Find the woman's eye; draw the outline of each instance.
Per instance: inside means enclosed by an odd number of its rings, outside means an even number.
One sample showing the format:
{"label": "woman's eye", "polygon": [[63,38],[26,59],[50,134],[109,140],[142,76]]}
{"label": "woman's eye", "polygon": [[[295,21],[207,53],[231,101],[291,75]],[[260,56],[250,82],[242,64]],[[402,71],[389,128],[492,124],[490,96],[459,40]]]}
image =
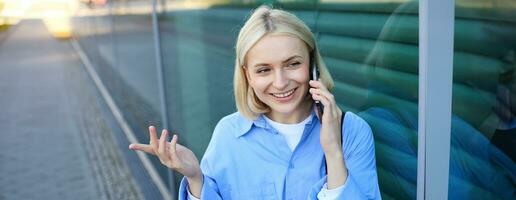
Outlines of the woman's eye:
{"label": "woman's eye", "polygon": [[271,71],[270,70],[266,68],[263,68],[259,69],[255,72],[259,74],[269,72],[267,71]]}
{"label": "woman's eye", "polygon": [[298,62],[294,62],[288,65],[294,67],[299,65],[302,63]]}

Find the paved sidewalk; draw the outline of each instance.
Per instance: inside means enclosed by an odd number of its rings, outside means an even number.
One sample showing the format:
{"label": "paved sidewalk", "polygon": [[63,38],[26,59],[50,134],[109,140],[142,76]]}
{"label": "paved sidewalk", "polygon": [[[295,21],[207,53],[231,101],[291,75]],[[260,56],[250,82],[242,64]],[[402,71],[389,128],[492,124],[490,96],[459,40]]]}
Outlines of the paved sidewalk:
{"label": "paved sidewalk", "polygon": [[92,85],[82,67],[79,59],[68,41],[60,41],[52,38],[41,21],[37,20],[23,21],[6,32],[0,33],[4,39],[0,44],[0,200],[41,199],[142,199],[142,195],[129,170],[99,108]]}

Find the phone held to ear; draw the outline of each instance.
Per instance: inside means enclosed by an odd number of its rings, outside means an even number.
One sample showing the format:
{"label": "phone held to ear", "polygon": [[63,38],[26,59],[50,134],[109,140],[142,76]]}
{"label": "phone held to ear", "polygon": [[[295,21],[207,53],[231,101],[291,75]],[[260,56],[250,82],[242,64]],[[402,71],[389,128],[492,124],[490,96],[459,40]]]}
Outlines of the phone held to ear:
{"label": "phone held to ear", "polygon": [[[315,63],[311,63],[311,80],[315,80],[316,81],[318,80],[319,72],[319,71]],[[324,108],[322,104],[320,101],[315,101],[315,105],[316,103],[318,117],[320,118],[320,123],[322,123],[322,116]],[[312,57],[311,59],[313,59]]]}

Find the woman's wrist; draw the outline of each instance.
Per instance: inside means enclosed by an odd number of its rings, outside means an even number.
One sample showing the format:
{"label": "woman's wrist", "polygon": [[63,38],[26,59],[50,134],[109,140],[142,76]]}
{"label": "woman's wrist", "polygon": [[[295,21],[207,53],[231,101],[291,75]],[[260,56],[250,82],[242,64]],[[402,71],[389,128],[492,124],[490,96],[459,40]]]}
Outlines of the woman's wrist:
{"label": "woman's wrist", "polygon": [[189,190],[191,194],[197,198],[200,198],[201,194],[202,187],[203,183],[203,176],[201,172],[200,174],[194,177],[185,177],[187,178]]}
{"label": "woman's wrist", "polygon": [[325,154],[326,161],[327,167],[327,183],[328,189],[333,189],[338,187],[342,185],[346,182],[348,175],[348,171],[343,157],[343,153],[340,151],[338,152],[337,152]]}

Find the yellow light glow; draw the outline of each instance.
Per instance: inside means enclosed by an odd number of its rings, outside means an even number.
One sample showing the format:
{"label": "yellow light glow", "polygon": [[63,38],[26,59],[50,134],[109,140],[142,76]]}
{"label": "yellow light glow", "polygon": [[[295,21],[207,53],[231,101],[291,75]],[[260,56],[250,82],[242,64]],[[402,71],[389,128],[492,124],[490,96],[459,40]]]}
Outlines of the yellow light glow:
{"label": "yellow light glow", "polygon": [[61,38],[69,38],[71,35],[71,29],[70,20],[78,6],[77,0],[0,0],[0,25],[6,24],[11,25],[18,23],[21,19],[42,19],[50,33],[56,37]]}

